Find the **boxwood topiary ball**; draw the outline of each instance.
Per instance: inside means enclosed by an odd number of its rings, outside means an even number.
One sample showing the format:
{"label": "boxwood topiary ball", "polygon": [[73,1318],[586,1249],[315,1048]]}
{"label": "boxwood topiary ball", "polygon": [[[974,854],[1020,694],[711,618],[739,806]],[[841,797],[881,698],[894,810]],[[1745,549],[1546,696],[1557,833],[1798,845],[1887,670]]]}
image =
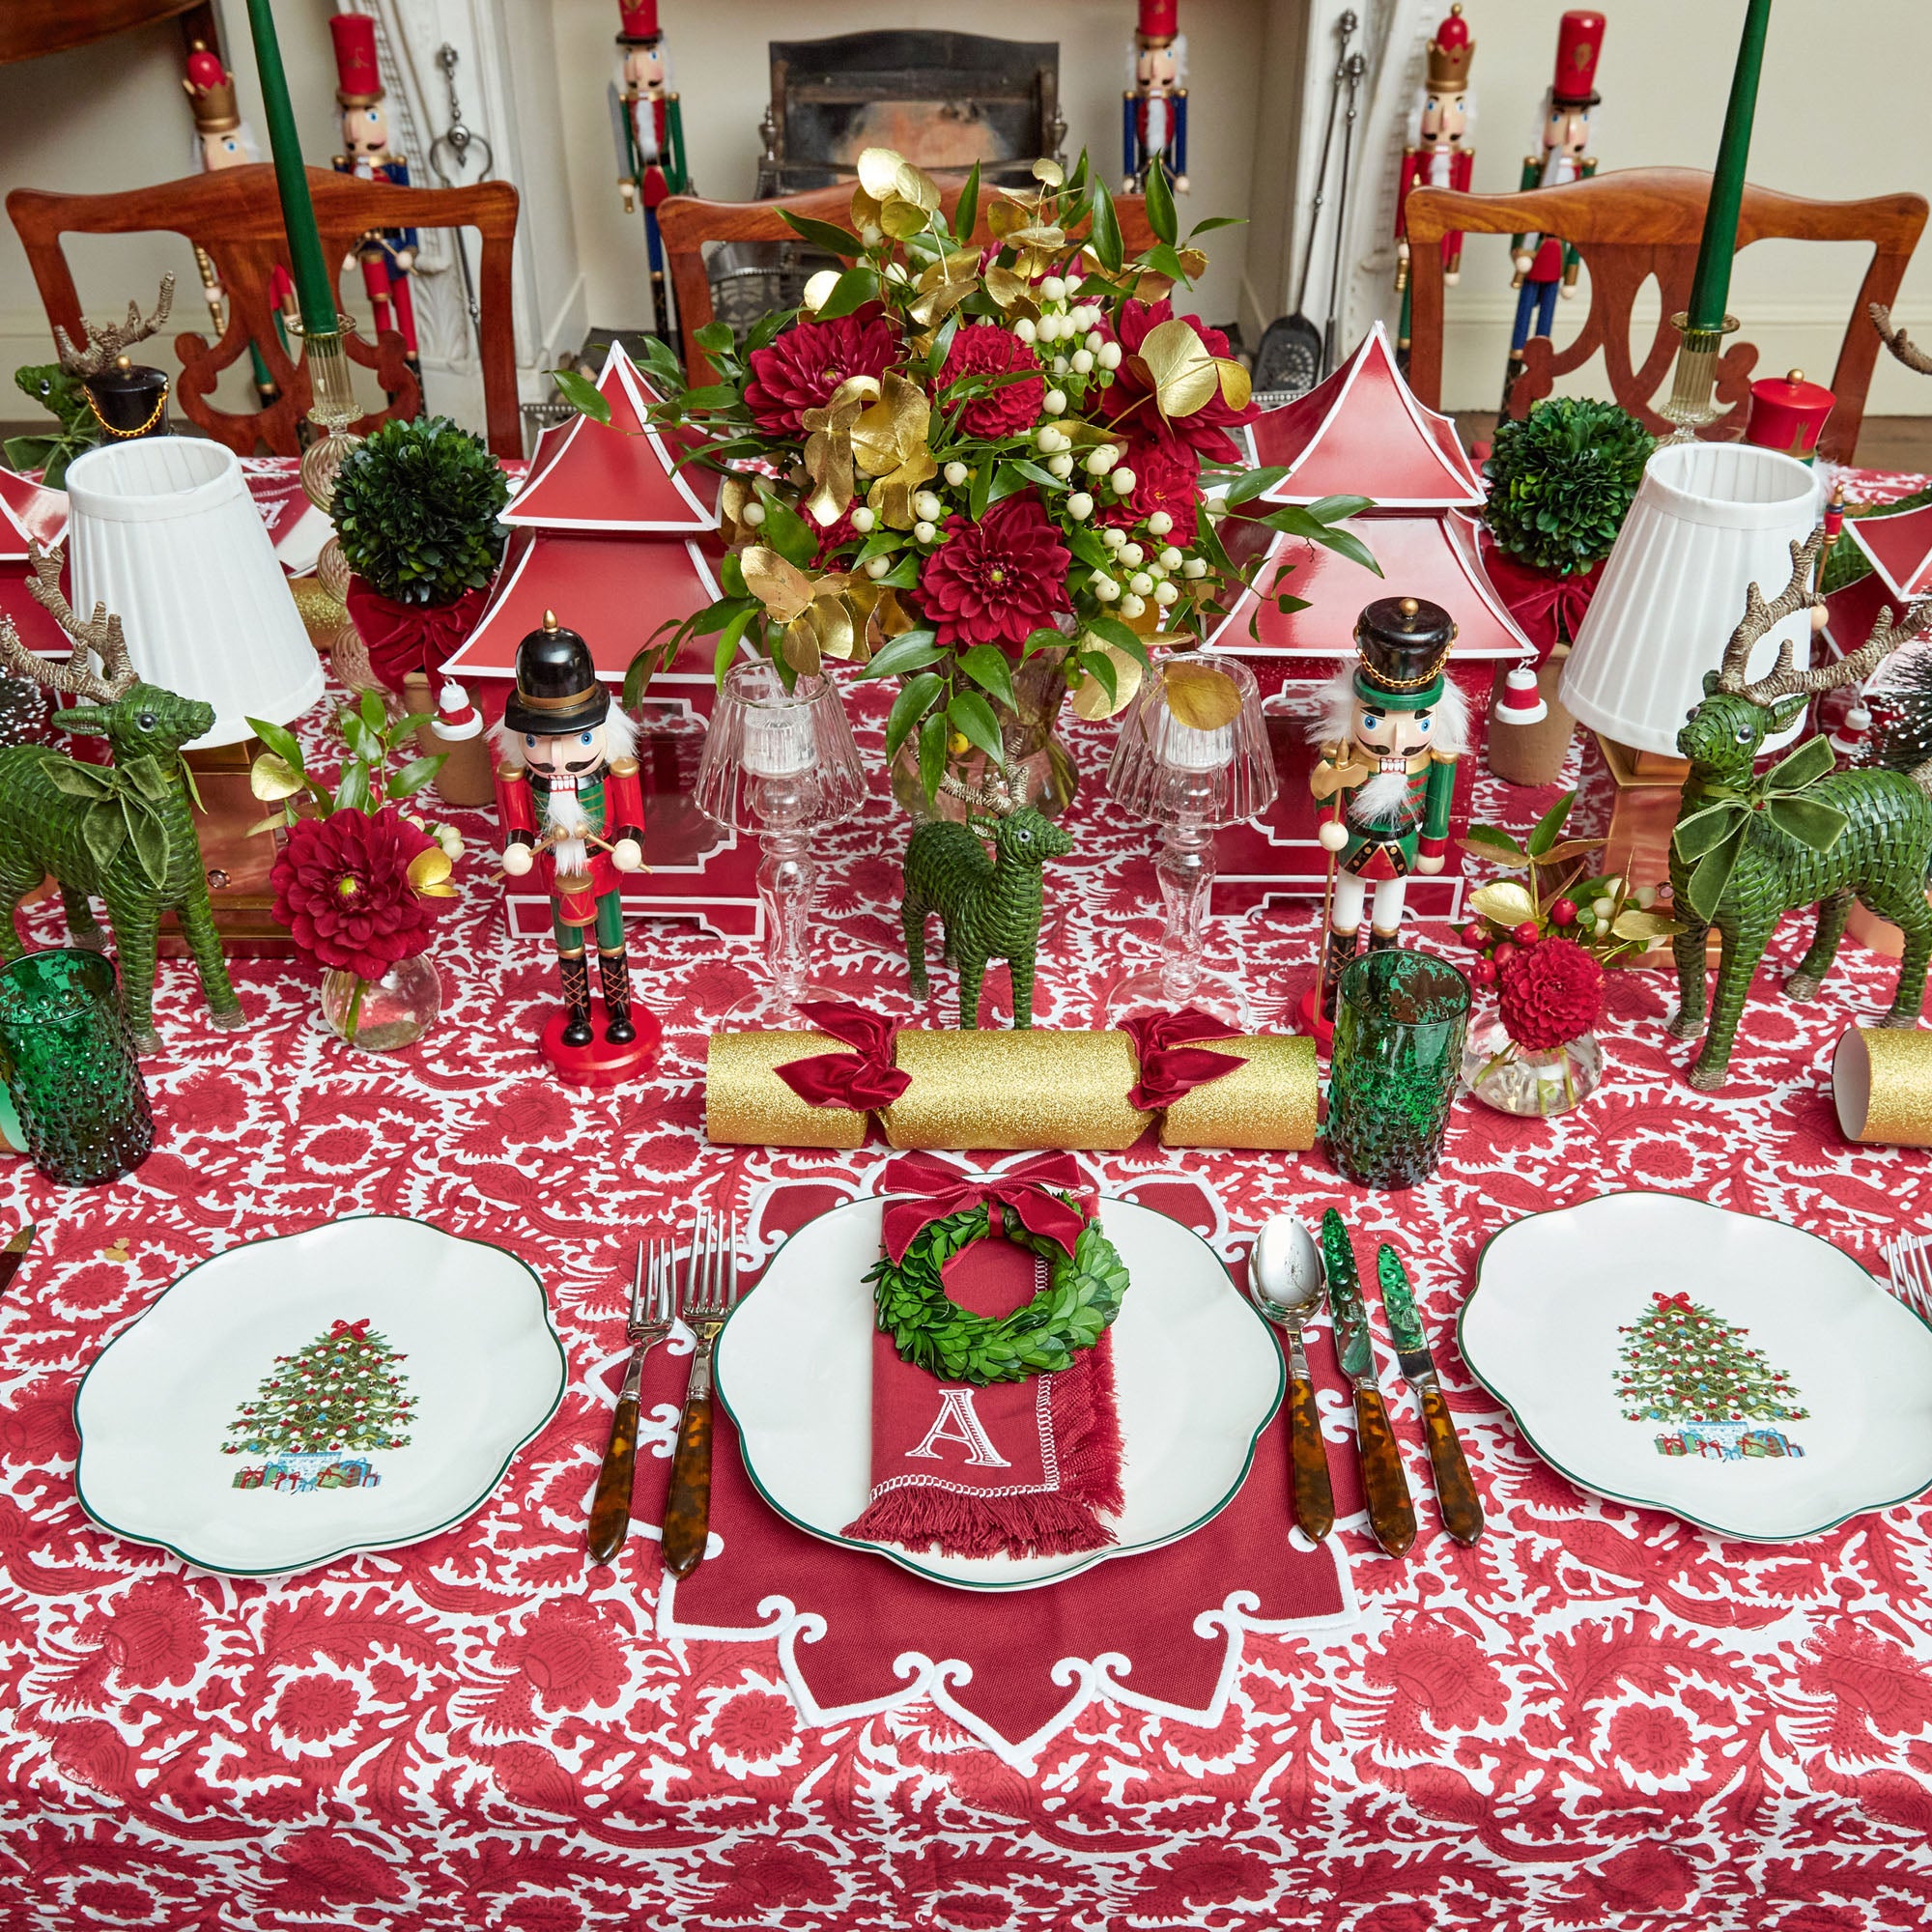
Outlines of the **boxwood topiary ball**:
{"label": "boxwood topiary ball", "polygon": [[1524,563],[1557,577],[1585,571],[1609,554],[1657,442],[1641,423],[1611,402],[1556,397],[1538,403],[1524,419],[1499,422],[1484,470],[1492,486],[1483,518],[1501,549]]}

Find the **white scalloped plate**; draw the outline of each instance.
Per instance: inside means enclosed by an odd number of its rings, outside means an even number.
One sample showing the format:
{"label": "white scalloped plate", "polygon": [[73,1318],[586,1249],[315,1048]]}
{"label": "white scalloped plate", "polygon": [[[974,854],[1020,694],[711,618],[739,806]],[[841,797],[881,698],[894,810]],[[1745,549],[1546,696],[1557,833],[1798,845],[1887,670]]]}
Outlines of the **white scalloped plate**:
{"label": "white scalloped plate", "polygon": [[[1458,1326],[1462,1355],[1479,1381],[1508,1406],[1534,1451],[1577,1486],[1615,1500],[1662,1509],[1726,1537],[1764,1543],[1800,1542],[1856,1516],[1913,1498],[1932,1485],[1932,1330],[1853,1260],[1820,1237],[1767,1218],[1736,1213],[1691,1198],[1634,1190],[1515,1221],[1488,1241]],[[1626,1330],[1654,1307],[1653,1295],[1684,1293],[1706,1316],[1748,1330],[1748,1345],[1792,1380],[1804,1416],[1628,1420],[1618,1390]]]}
{"label": "white scalloped plate", "polygon": [[879,1256],[882,1202],[867,1197],[810,1221],[782,1247],[723,1330],[717,1350],[717,1390],[738,1430],[744,1464],[755,1488],[781,1515],[814,1536],[884,1557],[929,1580],[974,1590],[1012,1590],[1049,1585],[1101,1562],[1177,1542],[1209,1520],[1239,1492],[1259,1438],[1282,1401],[1286,1371],[1274,1335],[1203,1238],[1166,1215],[1129,1202],[1102,1200],[1100,1222],[1127,1266],[1130,1284],[1112,1328],[1117,1397],[1124,1449],[1122,1515],[1115,1526],[1118,1542],[1105,1549],[1048,1557],[954,1557],[848,1539],[840,1531],[867,1507],[871,1480],[869,1398],[875,1301],[864,1277]]}
{"label": "white scalloped plate", "polygon": [[[399,1216],[345,1217],[291,1236],[241,1243],[190,1268],[99,1352],[75,1393],[75,1419],[82,1442],[75,1483],[83,1508],[100,1526],[136,1542],[163,1547],[199,1568],[226,1575],[285,1575],[358,1551],[405,1546],[455,1526],[489,1499],[516,1454],[554,1414],[566,1384],[566,1361],[535,1272],[507,1251]],[[416,1402],[406,1449],[302,1459],[223,1451],[241,1406],[253,1400],[275,1359],[364,1318],[405,1359],[396,1366]],[[263,1469],[262,1485],[237,1488],[238,1473]]]}

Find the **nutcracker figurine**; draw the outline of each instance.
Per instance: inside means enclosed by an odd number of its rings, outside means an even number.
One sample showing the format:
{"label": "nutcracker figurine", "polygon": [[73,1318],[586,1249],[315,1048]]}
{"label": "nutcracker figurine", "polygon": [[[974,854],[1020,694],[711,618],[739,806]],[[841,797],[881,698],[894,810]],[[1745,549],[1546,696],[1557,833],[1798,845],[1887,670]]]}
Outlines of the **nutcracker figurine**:
{"label": "nutcracker figurine", "polygon": [[[1561,14],[1555,74],[1542,105],[1539,124],[1539,152],[1524,157],[1520,187],[1523,191],[1590,178],[1598,161],[1585,154],[1591,137],[1591,113],[1602,98],[1593,88],[1605,17],[1594,11],[1569,11]],[[1524,364],[1526,342],[1533,336],[1550,335],[1557,298],[1574,296],[1580,261],[1577,249],[1548,236],[1531,233],[1515,235],[1511,244],[1518,302],[1502,402],[1502,414],[1508,415],[1510,394]]]}
{"label": "nutcracker figurine", "polygon": [[1357,952],[1360,925],[1373,884],[1371,950],[1396,944],[1407,876],[1439,874],[1445,862],[1456,761],[1468,745],[1467,700],[1445,670],[1458,629],[1441,606],[1403,596],[1377,600],[1361,611],[1354,634],[1358,662],[1339,672],[1322,695],[1322,712],[1309,734],[1321,750],[1310,781],[1314,796],[1326,810],[1318,837],[1331,859],[1320,984],[1304,1003],[1304,1022],[1332,1023],[1340,973]]}
{"label": "nutcracker figurine", "polygon": [[[494,787],[505,843],[503,870],[514,879],[535,872],[551,899],[564,1007],[545,1027],[541,1050],[557,1076],[573,1084],[605,1088],[649,1070],[658,1051],[660,1031],[653,1014],[633,1010],[620,893],[621,875],[642,868],[643,806],[635,750],[636,728],[600,681],[586,640],[546,612],[543,628],[525,637],[517,652],[515,686],[494,736],[500,755]],[[595,1026],[586,941],[593,927],[600,960],[603,1026]]]}
{"label": "nutcracker figurine", "polygon": [[[1426,85],[1413,128],[1413,140],[1404,151],[1396,206],[1397,272],[1396,287],[1402,298],[1397,362],[1406,371],[1411,324],[1410,263],[1406,219],[1407,194],[1417,185],[1437,185],[1467,191],[1472,184],[1474,150],[1468,143],[1474,117],[1467,83],[1475,46],[1458,0],[1426,47]],[[1446,281],[1453,286],[1459,279],[1463,236],[1458,231],[1445,235],[1441,243]]]}
{"label": "nutcracker figurine", "polygon": [[1187,136],[1186,38],[1178,33],[1178,0],[1139,0],[1138,24],[1128,62],[1129,86],[1122,96],[1123,192],[1144,192],[1150,165],[1158,157],[1175,190],[1187,190]]}
{"label": "nutcracker figurine", "polygon": [[[239,114],[233,74],[204,43],[196,40],[187,58],[184,86],[191,106],[195,128],[194,162],[202,172],[214,172],[254,163],[261,157],[251,133]],[[223,290],[208,250],[196,242],[192,249],[216,340],[225,335],[227,325]],[[277,262],[270,271],[271,299],[276,310],[275,327],[287,351],[281,312],[293,298],[293,282],[287,270]],[[249,346],[254,384],[264,408],[275,402],[279,392],[257,345],[251,340]]]}
{"label": "nutcracker figurine", "polygon": [[655,331],[664,340],[670,340],[664,256],[655,211],[669,195],[689,192],[679,95],[668,87],[667,55],[658,19],[658,0],[620,0],[620,29],[615,41],[621,52],[618,75],[611,86],[611,102],[616,139],[619,189],[627,213],[641,204],[644,220]]}
{"label": "nutcracker figurine", "polygon": [[[407,161],[390,152],[390,131],[377,55],[375,17],[367,14],[337,13],[328,19],[338,71],[337,100],[341,111],[340,129],[346,152],[333,157],[334,170],[365,180],[383,180],[403,187],[411,185]],[[357,257],[378,332],[394,327],[402,338],[409,366],[420,376],[418,342],[410,279],[420,242],[416,229],[371,230],[357,245]]]}

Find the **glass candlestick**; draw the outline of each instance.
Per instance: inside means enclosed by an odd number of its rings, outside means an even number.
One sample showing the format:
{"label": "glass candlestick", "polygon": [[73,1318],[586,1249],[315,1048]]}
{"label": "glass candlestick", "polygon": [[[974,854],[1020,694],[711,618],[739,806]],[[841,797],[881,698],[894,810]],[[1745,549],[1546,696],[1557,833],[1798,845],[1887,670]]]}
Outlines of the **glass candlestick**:
{"label": "glass candlestick", "polygon": [[[352,369],[342,343],[354,325],[348,315],[338,315],[336,331],[296,329],[303,339],[303,365],[309,377],[312,397],[307,418],[323,432],[302,453],[298,471],[305,496],[325,514],[330,513],[336,477],[346,458],[365,440],[349,430],[361,413],[354,396]],[[324,590],[339,602],[344,599],[352,576],[332,530],[317,559],[314,575]]]}
{"label": "glass candlestick", "polygon": [[1671,325],[1680,334],[1680,346],[1673,369],[1672,388],[1669,397],[1658,406],[1659,413],[1675,426],[1666,441],[1674,443],[1693,440],[1698,429],[1717,418],[1719,412],[1715,400],[1716,369],[1723,338],[1741,327],[1737,317],[1727,314],[1720,325],[1713,328],[1692,328],[1688,312],[1679,312],[1671,317]]}
{"label": "glass candlestick", "polygon": [[864,771],[837,691],[825,676],[799,676],[787,692],[775,666],[763,660],[740,664],[728,674],[708,729],[696,785],[698,805],[722,825],[757,837],[761,851],[756,876],[762,918],[767,983],[731,1009],[726,1018],[775,1027],[798,1023],[793,1010],[800,1000],[851,998],[851,992],[810,983],[810,923],[819,869],[813,851],[814,833],[851,814],[866,793]]}
{"label": "glass candlestick", "polygon": [[[1253,674],[1237,661],[1192,654],[1168,661],[1146,682],[1125,717],[1107,781],[1112,797],[1161,827],[1155,868],[1165,918],[1159,968],[1130,971],[1114,981],[1104,998],[1104,1020],[1110,1026],[1137,1012],[1193,1007],[1239,1027],[1252,1025],[1252,1005],[1239,980],[1208,970],[1202,955],[1216,868],[1215,831],[1257,815],[1274,799],[1278,781]],[[1203,674],[1217,673],[1228,682],[1217,690]]]}

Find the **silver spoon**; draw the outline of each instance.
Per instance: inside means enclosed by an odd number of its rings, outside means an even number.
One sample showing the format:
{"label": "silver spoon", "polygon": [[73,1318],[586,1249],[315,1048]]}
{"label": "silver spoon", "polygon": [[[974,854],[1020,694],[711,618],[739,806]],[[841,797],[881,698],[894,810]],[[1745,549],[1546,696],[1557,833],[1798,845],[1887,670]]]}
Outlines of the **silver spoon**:
{"label": "silver spoon", "polygon": [[1323,1308],[1326,1281],[1318,1248],[1305,1227],[1293,1215],[1276,1214],[1263,1226],[1252,1249],[1249,1266],[1250,1293],[1262,1314],[1287,1333],[1290,1370],[1289,1398],[1293,1492],[1296,1520],[1312,1542],[1323,1540],[1334,1524],[1334,1508],[1331,1484],[1303,1340],[1303,1324]]}

